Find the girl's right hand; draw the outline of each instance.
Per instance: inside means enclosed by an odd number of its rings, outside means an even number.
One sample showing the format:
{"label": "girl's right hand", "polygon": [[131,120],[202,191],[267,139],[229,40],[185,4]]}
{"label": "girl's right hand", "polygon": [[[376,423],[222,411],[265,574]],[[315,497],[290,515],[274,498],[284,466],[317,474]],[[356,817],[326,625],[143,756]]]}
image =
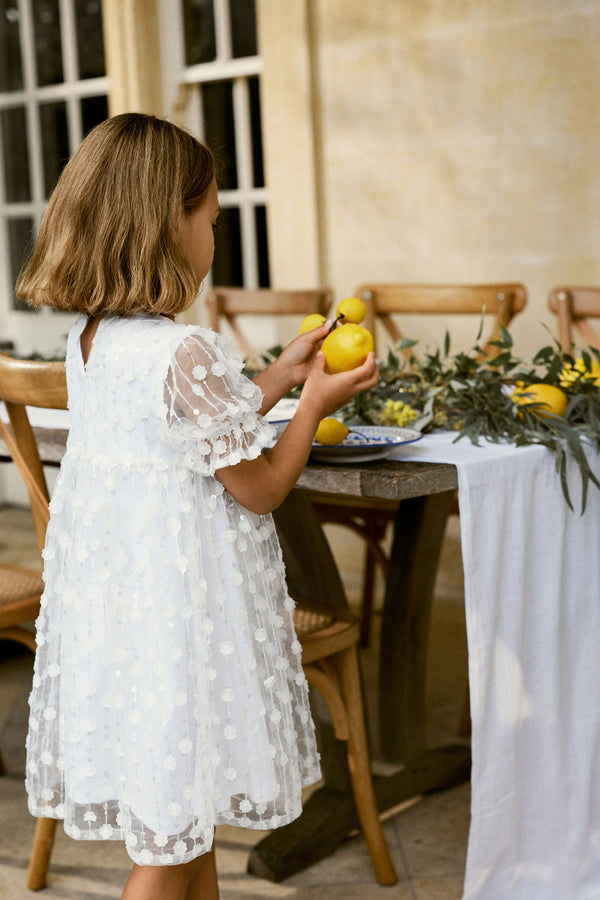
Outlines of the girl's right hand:
{"label": "girl's right hand", "polygon": [[351,400],[355,395],[376,385],[379,378],[379,370],[373,352],[369,353],[366,360],[361,366],[345,372],[333,374],[327,373],[325,369],[326,364],[324,354],[320,351],[316,356],[304,386],[301,396],[299,407],[308,407],[319,420],[332,414]]}
{"label": "girl's right hand", "polygon": [[245,507],[258,514],[269,513],[280,504],[296,483],[310,455],[313,438],[320,420],[336,411],[358,393],[374,386],[378,382],[379,372],[373,353],[369,354],[364,364],[350,371],[337,374],[328,374],[325,370],[325,358],[320,350],[316,355],[305,382],[297,410],[286,428],[273,447],[252,460],[243,460],[237,464],[217,470],[216,475],[230,494]]}

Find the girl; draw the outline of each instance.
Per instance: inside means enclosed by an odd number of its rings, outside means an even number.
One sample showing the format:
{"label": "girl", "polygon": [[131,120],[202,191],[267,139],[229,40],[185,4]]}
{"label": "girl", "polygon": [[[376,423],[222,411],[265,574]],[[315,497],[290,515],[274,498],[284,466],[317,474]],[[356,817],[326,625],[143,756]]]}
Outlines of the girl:
{"label": "girl", "polygon": [[[38,645],[32,688],[26,783],[32,815],[64,819],[65,832],[80,840],[122,839],[134,863],[122,900],[210,900],[219,896],[212,849],[215,824],[227,823],[270,830],[299,816],[301,790],[321,776],[282,559],[270,512],[284,499],[305,467],[318,421],[376,382],[378,373],[372,354],[361,368],[337,375],[327,375],[319,348],[328,325],[294,339],[275,362],[250,382],[220,336],[201,327],[178,325],[172,319],[192,303],[211,265],[219,206],[212,156],[196,139],[166,121],[135,113],[108,119],[89,134],[65,168],[50,201],[31,260],[19,278],[18,293],[34,305],[81,313],[69,334],[66,359],[71,427],[67,449],[53,495],[44,558],[45,589],[37,625]],[[294,384],[305,383],[296,414],[279,440],[262,417]]]}

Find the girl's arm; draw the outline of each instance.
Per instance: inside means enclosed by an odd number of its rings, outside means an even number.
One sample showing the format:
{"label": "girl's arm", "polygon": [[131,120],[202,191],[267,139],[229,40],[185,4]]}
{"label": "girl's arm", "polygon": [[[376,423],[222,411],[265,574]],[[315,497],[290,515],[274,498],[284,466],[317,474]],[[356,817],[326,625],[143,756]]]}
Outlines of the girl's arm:
{"label": "girl's arm", "polygon": [[254,381],[260,388],[263,394],[263,402],[259,411],[261,415],[265,414],[283,397],[293,388],[305,382],[318,351],[320,343],[326,336],[332,323],[330,320],[322,326],[298,336],[288,344],[276,360],[255,376]]}
{"label": "girl's arm", "polygon": [[308,460],[315,432],[320,420],[336,411],[358,393],[374,386],[378,379],[378,369],[372,352],[363,365],[348,372],[330,375],[325,372],[325,361],[322,353],[317,353],[305,383],[296,413],[274,447],[253,460],[244,460],[236,465],[218,469],[215,474],[230,494],[242,505],[251,511],[260,514],[268,514],[280,505],[296,483]]}

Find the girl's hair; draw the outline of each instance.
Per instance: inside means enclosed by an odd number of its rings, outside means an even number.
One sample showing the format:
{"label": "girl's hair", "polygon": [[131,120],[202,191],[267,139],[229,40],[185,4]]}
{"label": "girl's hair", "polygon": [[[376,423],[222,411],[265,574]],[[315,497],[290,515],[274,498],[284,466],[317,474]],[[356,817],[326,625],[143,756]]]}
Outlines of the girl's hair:
{"label": "girl's hair", "polygon": [[201,286],[181,250],[181,228],[185,215],[197,209],[203,202],[215,175],[213,156],[208,149],[187,132],[165,120],[143,114],[129,113],[106,119],[88,134],[64,169],[50,199],[31,258],[19,275],[15,293],[34,307],[46,306],[96,316],[111,314],[127,316],[141,311],[173,316],[192,304]]}

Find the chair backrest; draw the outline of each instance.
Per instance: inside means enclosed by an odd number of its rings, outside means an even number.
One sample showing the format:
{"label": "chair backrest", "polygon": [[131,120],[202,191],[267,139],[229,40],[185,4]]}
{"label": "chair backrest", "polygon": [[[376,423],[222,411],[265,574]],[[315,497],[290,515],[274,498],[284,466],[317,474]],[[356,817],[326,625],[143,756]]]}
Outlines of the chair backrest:
{"label": "chair backrest", "polygon": [[575,329],[581,335],[585,344],[600,350],[600,336],[587,319],[591,318],[600,317],[600,287],[564,287],[557,287],[550,291],[548,299],[548,305],[551,311],[557,316],[559,340],[562,348],[567,351],[571,351],[575,338]]}
{"label": "chair backrest", "polygon": [[0,353],[0,401],[4,402],[11,427],[10,431],[5,427],[0,428],[5,444],[27,487],[32,509],[39,546],[43,548],[48,517],[49,492],[35,436],[27,412],[26,406],[62,409],[67,409],[67,391],[65,365],[60,362],[48,362],[19,360]]}
{"label": "chair backrest", "polygon": [[239,317],[269,316],[274,318],[284,316],[296,316],[299,320],[309,314],[316,313],[326,316],[332,303],[333,295],[330,289],[283,290],[218,287],[211,290],[206,299],[211,329],[221,333],[226,322],[235,337],[239,350],[246,359],[260,368],[265,364],[260,362],[260,352],[266,350],[266,346],[259,347],[249,337],[247,331],[240,326]]}
{"label": "chair backrest", "polygon": [[[497,283],[464,285],[372,283],[360,285],[355,294],[367,304],[367,317],[364,324],[373,334],[377,353],[377,322],[381,324],[394,343],[405,337],[414,337],[403,333],[392,316],[430,314],[445,315],[460,314],[475,314],[479,316],[484,312],[494,319],[493,329],[487,337],[483,349],[486,355],[493,356],[499,351],[489,343],[500,337],[500,326],[507,327],[513,317],[525,307],[527,299],[526,287],[519,283]],[[406,350],[404,355],[409,358],[414,351]]]}

